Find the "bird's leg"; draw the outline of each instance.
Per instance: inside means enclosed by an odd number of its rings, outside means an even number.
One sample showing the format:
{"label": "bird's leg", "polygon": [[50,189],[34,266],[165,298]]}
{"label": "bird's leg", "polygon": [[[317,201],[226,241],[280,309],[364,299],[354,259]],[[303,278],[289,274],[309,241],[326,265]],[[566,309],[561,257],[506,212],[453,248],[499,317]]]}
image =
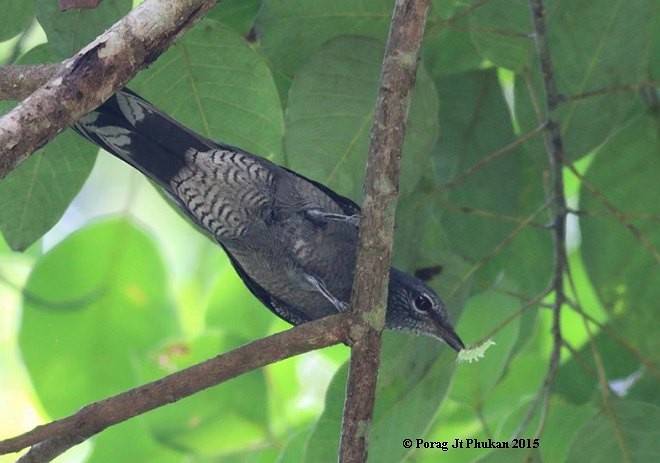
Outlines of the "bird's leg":
{"label": "bird's leg", "polygon": [[333,220],[336,221],[343,221],[352,225],[358,228],[360,221],[360,215],[358,214],[348,215],[326,212],[320,209],[316,208],[307,209],[303,212],[311,219],[317,221],[322,221],[324,222]]}
{"label": "bird's leg", "polygon": [[327,299],[335,306],[339,312],[345,312],[348,308],[348,304],[334,297],[326,287],[322,280],[310,274],[305,273],[303,279],[308,283],[317,291],[323,295]]}

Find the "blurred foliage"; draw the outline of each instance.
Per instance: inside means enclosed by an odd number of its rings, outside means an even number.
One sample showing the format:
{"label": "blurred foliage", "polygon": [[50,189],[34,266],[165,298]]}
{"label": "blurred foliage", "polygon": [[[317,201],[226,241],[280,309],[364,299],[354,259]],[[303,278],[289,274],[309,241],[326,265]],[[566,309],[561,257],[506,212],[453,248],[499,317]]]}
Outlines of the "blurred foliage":
{"label": "blurred foliage", "polygon": [[[440,343],[399,333],[386,333],[369,456],[373,462],[492,461],[650,461],[660,453],[660,345],[656,331],[660,323],[659,81],[660,13],[657,0],[638,0],[633,9],[616,0],[547,1],[548,36],[559,90],[566,98],[557,112],[567,155],[565,173],[569,205],[580,212],[569,220],[570,303],[563,306],[561,327],[565,345],[551,388],[545,392],[552,342],[552,293],[545,295],[553,268],[548,162],[541,130],[544,100],[526,0],[433,0],[407,132],[394,257],[397,265],[408,270],[435,269],[431,283],[447,302],[459,333],[468,344],[491,338],[497,343],[480,363],[455,365],[453,352]],[[140,176],[102,153],[94,165],[96,150],[67,131],[0,182],[0,438],[12,436],[40,422],[68,415],[85,404],[157,378],[285,327],[250,295],[217,247],[191,228]],[[129,86],[199,132],[268,157],[359,201],[374,100],[393,1],[225,0]],[[63,457],[61,461],[248,462],[335,461],[339,436],[348,350],[342,345],[275,364],[115,427]],[[131,1],[105,0],[97,10],[59,12],[52,0],[9,1],[0,20],[0,60],[27,63],[56,61],[75,52],[131,9]],[[511,441],[512,436],[540,440],[539,448],[499,449],[425,449],[416,439],[453,444],[458,439]],[[34,47],[41,30],[47,42]],[[413,449],[402,447],[405,438],[413,439]]]}

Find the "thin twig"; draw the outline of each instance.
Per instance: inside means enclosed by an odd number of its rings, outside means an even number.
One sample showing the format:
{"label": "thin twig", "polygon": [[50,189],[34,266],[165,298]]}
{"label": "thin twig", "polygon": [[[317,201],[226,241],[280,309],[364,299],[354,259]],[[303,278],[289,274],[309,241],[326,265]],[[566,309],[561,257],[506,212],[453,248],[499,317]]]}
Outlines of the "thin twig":
{"label": "thin twig", "polygon": [[553,257],[554,267],[551,287],[554,294],[553,306],[552,329],[553,344],[547,373],[537,399],[528,411],[515,434],[519,436],[534,416],[539,405],[542,405],[540,424],[537,432],[541,429],[547,415],[551,387],[557,372],[563,340],[561,330],[561,311],[566,299],[564,284],[564,278],[568,273],[568,259],[566,249],[566,220],[568,213],[563,177],[565,153],[559,125],[555,117],[555,111],[562,98],[556,84],[549,46],[545,20],[545,9],[542,0],[529,0],[535,42],[542,75],[542,83],[545,93],[545,111],[547,115],[544,139],[552,177],[550,195],[553,214],[552,228],[553,232]]}
{"label": "thin twig", "polygon": [[566,166],[571,173],[576,176],[583,186],[600,202],[613,214],[616,219],[628,229],[631,233],[642,245],[657,262],[660,262],[660,251],[657,250],[652,242],[634,225],[630,221],[625,214],[621,211],[594,185],[586,179],[586,177],[579,172],[572,163],[567,163]]}
{"label": "thin twig", "polygon": [[495,246],[492,249],[488,254],[483,256],[468,269],[447,293],[447,298],[450,299],[456,295],[464,284],[483,267],[490,261],[499,255],[507,246],[511,244],[520,233],[533,223],[537,216],[547,209],[548,204],[544,203],[527,217],[518,222],[517,226]]}
{"label": "thin twig", "polygon": [[561,101],[568,102],[572,102],[596,96],[609,94],[617,92],[636,91],[652,88],[660,87],[660,81],[647,81],[649,82],[634,83],[610,86],[573,95],[564,95]]}
{"label": "thin twig", "polygon": [[[533,307],[538,307],[541,300],[547,296],[547,291],[543,291],[531,299],[522,304],[519,309],[514,312],[494,326],[485,334],[481,338],[476,344],[482,343],[491,338],[512,321],[522,316],[523,313]],[[494,292],[497,288],[491,288]]]}
{"label": "thin twig", "polygon": [[602,322],[601,322],[586,312],[584,310],[580,304],[571,302],[568,306],[584,319],[594,325],[600,330],[637,360],[646,370],[658,380],[660,380],[660,371],[653,361],[641,354],[638,349],[634,348],[626,339],[622,337],[607,324]]}
{"label": "thin twig", "polygon": [[539,126],[525,134],[511,143],[485,156],[462,172],[449,182],[442,185],[437,189],[441,191],[447,190],[463,182],[468,177],[474,174],[487,165],[506,154],[513,152],[514,148],[518,147],[536,136],[545,128],[543,125],[539,125]]}
{"label": "thin twig", "polygon": [[434,196],[433,201],[444,210],[460,213],[507,223],[524,224],[530,228],[543,229],[547,229],[547,225],[548,224],[536,221],[529,222],[527,218],[507,215],[500,212],[460,205],[442,199]]}
{"label": "thin twig", "polygon": [[409,107],[416,77],[419,54],[430,0],[396,0],[381,72],[379,92],[374,114],[364,186],[364,198],[358,243],[358,251],[351,303],[354,315],[350,336],[353,341],[342,427],[339,461],[344,462],[366,462],[368,435],[372,417],[380,353],[381,335],[385,322],[390,262],[393,237],[395,209],[398,193],[400,161]]}

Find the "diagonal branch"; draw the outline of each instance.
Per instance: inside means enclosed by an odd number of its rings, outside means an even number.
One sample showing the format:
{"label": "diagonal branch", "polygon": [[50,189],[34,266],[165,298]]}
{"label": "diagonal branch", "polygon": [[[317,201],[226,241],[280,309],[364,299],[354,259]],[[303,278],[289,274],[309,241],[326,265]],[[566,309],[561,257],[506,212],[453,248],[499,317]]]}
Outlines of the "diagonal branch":
{"label": "diagonal branch", "polygon": [[430,0],[397,0],[392,17],[389,36],[381,70],[380,85],[371,134],[364,188],[364,197],[351,305],[353,309],[354,323],[349,334],[353,341],[340,446],[340,462],[366,461],[367,441],[373,411],[382,331],[385,323],[391,250],[393,238],[394,220],[399,181],[400,161],[409,107],[416,77],[419,54]]}
{"label": "diagonal branch", "polygon": [[70,448],[107,428],[154,409],[177,401],[242,374],[295,355],[336,344],[347,339],[345,325],[346,314],[341,314],[300,325],[289,330],[263,338],[155,381],[89,405],[68,417],[48,423],[16,437],[0,441],[0,455],[16,452],[31,446],[31,451],[24,456],[29,461],[48,461]]}
{"label": "diagonal branch", "polygon": [[63,129],[100,104],[129,81],[140,70],[146,67],[168,48],[177,37],[200,19],[215,4],[217,0],[147,0],[128,14],[76,55],[64,62],[61,71],[15,108],[0,119],[0,179],[32,153],[52,139]]}

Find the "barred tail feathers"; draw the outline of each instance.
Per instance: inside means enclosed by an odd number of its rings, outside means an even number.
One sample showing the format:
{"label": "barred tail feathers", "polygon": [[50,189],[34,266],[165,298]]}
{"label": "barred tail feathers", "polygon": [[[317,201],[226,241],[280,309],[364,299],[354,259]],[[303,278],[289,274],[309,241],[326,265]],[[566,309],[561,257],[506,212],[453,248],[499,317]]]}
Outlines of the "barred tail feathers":
{"label": "barred tail feathers", "polygon": [[185,153],[192,148],[203,152],[211,148],[212,143],[174,120],[142,98],[127,89],[119,91],[98,108],[83,117],[72,126],[74,130],[92,142],[135,168],[168,190],[170,181],[186,164]]}

